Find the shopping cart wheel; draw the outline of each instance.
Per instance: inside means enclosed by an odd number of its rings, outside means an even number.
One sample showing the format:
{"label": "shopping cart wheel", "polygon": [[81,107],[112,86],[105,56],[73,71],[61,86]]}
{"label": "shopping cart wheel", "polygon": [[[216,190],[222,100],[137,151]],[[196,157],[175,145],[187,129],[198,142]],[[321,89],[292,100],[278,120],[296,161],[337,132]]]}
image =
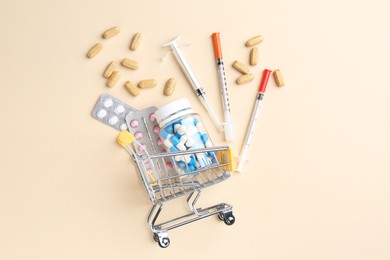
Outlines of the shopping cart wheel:
{"label": "shopping cart wheel", "polygon": [[224,214],[224,219],[223,219],[226,225],[230,225],[234,224],[235,220],[235,218],[232,213],[233,212],[228,212]]}
{"label": "shopping cart wheel", "polygon": [[224,213],[220,212],[217,214],[217,215],[220,220],[223,221],[224,221]]}
{"label": "shopping cart wheel", "polygon": [[169,246],[170,244],[170,239],[168,237],[164,237],[164,238],[158,240],[158,243],[160,247],[165,248]]}

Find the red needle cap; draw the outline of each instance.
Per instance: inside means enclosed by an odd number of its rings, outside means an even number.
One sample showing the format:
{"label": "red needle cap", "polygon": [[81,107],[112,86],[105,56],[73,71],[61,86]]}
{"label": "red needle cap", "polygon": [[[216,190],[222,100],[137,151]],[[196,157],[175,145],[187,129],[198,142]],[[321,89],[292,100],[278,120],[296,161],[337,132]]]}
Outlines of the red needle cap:
{"label": "red needle cap", "polygon": [[265,92],[269,77],[270,77],[272,71],[267,69],[266,68],[263,72],[262,78],[261,81],[259,88],[259,92],[262,93],[264,93]]}
{"label": "red needle cap", "polygon": [[212,35],[214,50],[215,54],[215,58],[218,59],[222,58],[222,55],[220,41],[219,32],[215,32],[217,33],[213,33]]}

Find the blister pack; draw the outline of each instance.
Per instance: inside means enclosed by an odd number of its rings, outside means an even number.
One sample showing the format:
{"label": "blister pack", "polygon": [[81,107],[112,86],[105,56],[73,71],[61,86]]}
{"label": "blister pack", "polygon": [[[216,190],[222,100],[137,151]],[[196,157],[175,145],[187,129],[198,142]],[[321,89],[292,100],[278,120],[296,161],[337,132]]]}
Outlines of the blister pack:
{"label": "blister pack", "polygon": [[[156,107],[150,107],[145,109],[136,111],[127,115],[126,118],[127,127],[129,132],[134,135],[134,136],[138,142],[134,143],[134,147],[137,153],[141,155],[150,154],[155,154],[167,152],[164,147],[163,142],[159,136],[160,128],[157,122],[156,117],[154,113],[157,109]],[[173,164],[169,159],[160,159],[156,160],[154,166],[147,158],[143,163],[147,169],[148,175],[151,180],[156,179],[161,179],[167,176],[172,172],[172,174],[174,173]]]}
{"label": "blister pack", "polygon": [[102,94],[98,100],[92,111],[92,117],[105,124],[112,127],[117,130],[120,131],[124,130],[128,130],[125,119],[126,115],[133,113],[133,112],[138,111],[110,95],[108,94]]}
{"label": "blister pack", "polygon": [[150,154],[160,153],[164,151],[163,143],[159,136],[160,127],[159,127],[154,113],[157,109],[157,107],[150,107],[145,109],[136,111],[127,115],[126,115],[125,119],[127,126],[129,132],[134,135],[136,139],[141,145],[135,145],[135,148],[138,154],[145,154],[145,150]]}

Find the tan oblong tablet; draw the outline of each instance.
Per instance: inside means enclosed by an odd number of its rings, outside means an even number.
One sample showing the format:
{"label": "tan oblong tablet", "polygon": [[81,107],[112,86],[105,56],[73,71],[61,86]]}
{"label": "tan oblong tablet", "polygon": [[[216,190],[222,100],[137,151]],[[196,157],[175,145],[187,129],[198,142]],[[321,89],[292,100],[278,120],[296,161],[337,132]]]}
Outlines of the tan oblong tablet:
{"label": "tan oblong tablet", "polygon": [[275,80],[278,87],[281,87],[285,85],[285,82],[283,77],[279,69],[275,69],[277,70],[274,70],[273,75]]}
{"label": "tan oblong tablet", "polygon": [[124,85],[127,90],[130,94],[134,96],[138,96],[140,93],[140,91],[138,87],[134,85],[129,81],[127,81]]}
{"label": "tan oblong tablet", "polygon": [[140,42],[142,38],[141,34],[140,33],[136,33],[133,38],[130,45],[130,49],[134,51],[139,47]]}
{"label": "tan oblong tablet", "polygon": [[106,84],[108,88],[109,86],[110,88],[114,86],[120,77],[120,73],[117,71],[113,71],[109,78],[108,79]]}
{"label": "tan oblong tablet", "polygon": [[250,71],[250,70],[247,66],[240,62],[236,60],[236,61],[233,62],[232,66],[238,71],[244,74],[248,74]]}
{"label": "tan oblong tablet", "polygon": [[252,47],[260,43],[264,40],[264,37],[260,35],[258,35],[248,40],[245,45],[248,47]]}
{"label": "tan oblong tablet", "polygon": [[113,37],[119,33],[120,32],[120,28],[118,26],[114,26],[116,27],[113,27],[109,29],[104,32],[103,32],[102,36],[104,39],[108,39]]}
{"label": "tan oblong tablet", "polygon": [[237,77],[236,83],[240,85],[243,84],[251,82],[253,80],[255,76],[253,74],[249,73],[239,77],[238,79]]}
{"label": "tan oblong tablet", "polygon": [[110,63],[109,63],[104,72],[103,75],[105,78],[109,78],[113,72],[114,71],[117,69],[117,64],[113,61]]}
{"label": "tan oblong tablet", "polygon": [[103,46],[101,43],[98,43],[96,44],[88,51],[87,56],[88,58],[92,58],[94,57],[102,50]]}
{"label": "tan oblong tablet", "polygon": [[125,59],[122,59],[121,64],[125,67],[133,70],[137,70],[139,66],[138,62],[135,61],[127,58],[123,58]]}
{"label": "tan oblong tablet", "polygon": [[164,88],[164,95],[168,96],[172,95],[175,89],[176,81],[174,78],[170,78],[166,83],[165,87]]}
{"label": "tan oblong tablet", "polygon": [[258,63],[258,49],[257,47],[253,47],[250,52],[250,65],[252,66],[256,66]]}
{"label": "tan oblong tablet", "polygon": [[142,80],[138,83],[138,87],[143,89],[144,88],[151,88],[156,86],[157,85],[157,81],[153,79],[148,79],[146,80]]}

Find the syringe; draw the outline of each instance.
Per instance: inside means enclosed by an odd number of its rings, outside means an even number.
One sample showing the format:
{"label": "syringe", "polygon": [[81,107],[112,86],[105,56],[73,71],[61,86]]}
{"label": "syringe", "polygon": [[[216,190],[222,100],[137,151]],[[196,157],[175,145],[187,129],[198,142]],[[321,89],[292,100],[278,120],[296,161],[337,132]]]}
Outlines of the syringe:
{"label": "syringe", "polygon": [[209,103],[205,93],[189,66],[179,48],[178,47],[176,41],[182,36],[180,36],[169,42],[163,45],[164,47],[169,46],[170,46],[175,57],[182,69],[194,90],[199,99],[207,111],[212,120],[220,133],[224,130],[223,129],[219,121]]}
{"label": "syringe", "polygon": [[227,85],[223,61],[219,33],[213,33],[212,35],[214,51],[217,64],[218,68],[219,82],[221,89],[222,102],[224,114],[224,119],[225,121],[223,125],[225,133],[225,139],[228,143],[234,139],[234,128],[230,116],[230,107],[227,89]]}
{"label": "syringe", "polygon": [[264,69],[262,77],[255,103],[252,113],[252,114],[247,131],[244,143],[242,147],[241,152],[239,158],[239,162],[238,166],[236,170],[237,172],[241,172],[245,161],[248,147],[249,147],[251,138],[254,131],[254,127],[256,122],[259,110],[261,106],[264,95],[264,94],[269,77],[272,71],[267,69]]}

